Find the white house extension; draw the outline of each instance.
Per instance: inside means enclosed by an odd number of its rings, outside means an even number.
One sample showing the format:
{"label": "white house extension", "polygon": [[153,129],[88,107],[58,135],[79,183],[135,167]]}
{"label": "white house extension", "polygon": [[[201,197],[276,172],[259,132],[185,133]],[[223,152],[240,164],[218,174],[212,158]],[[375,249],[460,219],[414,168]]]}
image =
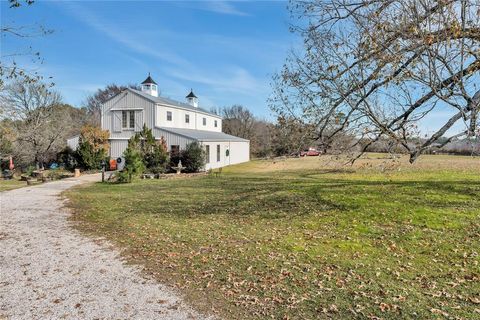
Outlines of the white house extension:
{"label": "white house extension", "polygon": [[222,118],[199,107],[198,100],[192,90],[186,97],[186,104],[158,96],[158,87],[154,80],[149,75],[146,80],[141,83],[141,91],[128,88],[104,103],[102,110],[101,123],[102,129],[110,131],[110,157],[115,159],[122,156],[127,146],[129,138],[142,129],[144,124],[151,129],[157,140],[164,136],[170,152],[184,149],[189,142],[198,141],[206,150],[206,170],[249,161],[249,153],[250,141],[223,133],[222,128]]}

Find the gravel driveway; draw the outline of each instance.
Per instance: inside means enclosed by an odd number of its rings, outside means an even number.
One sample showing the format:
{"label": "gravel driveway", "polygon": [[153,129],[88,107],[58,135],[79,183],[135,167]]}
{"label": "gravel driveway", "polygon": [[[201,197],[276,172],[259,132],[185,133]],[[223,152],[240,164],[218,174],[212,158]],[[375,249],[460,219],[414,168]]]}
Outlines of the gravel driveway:
{"label": "gravel driveway", "polygon": [[125,265],[119,257],[119,252],[103,243],[84,237],[69,226],[67,209],[63,208],[63,201],[58,195],[63,191],[75,185],[91,181],[98,181],[100,175],[90,175],[75,179],[69,179],[0,193],[0,318],[15,319],[202,319],[203,317],[188,307],[174,291],[150,279],[145,279],[136,267]]}

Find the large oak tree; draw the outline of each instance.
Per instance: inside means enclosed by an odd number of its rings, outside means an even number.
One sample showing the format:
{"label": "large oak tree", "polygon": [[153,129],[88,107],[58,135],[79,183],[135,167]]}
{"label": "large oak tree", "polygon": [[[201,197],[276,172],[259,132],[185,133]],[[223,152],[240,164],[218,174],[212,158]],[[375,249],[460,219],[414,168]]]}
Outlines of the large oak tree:
{"label": "large oak tree", "polygon": [[17,162],[24,164],[34,163],[39,167],[50,160],[55,159],[56,153],[64,147],[67,138],[78,130],[84,120],[84,111],[61,103],[61,98],[58,93],[49,89],[42,82],[28,83],[21,81],[16,81],[6,86],[0,94],[0,117],[2,129],[10,132],[10,141],[12,145],[12,153]]}
{"label": "large oak tree", "polygon": [[[479,135],[480,76],[480,2],[473,0],[311,0],[292,2],[291,11],[300,20],[292,29],[303,37],[303,52],[292,52],[280,73],[274,77],[274,93],[271,106],[277,113],[286,117],[293,117],[314,125],[316,138],[328,146],[337,134],[346,132],[356,137],[349,147],[360,146],[362,151],[377,140],[387,138],[402,146],[410,155],[411,162],[428,149],[440,147],[454,140],[462,138],[473,139]],[[431,132],[422,131],[418,126],[420,121],[427,121],[433,115],[441,118],[441,123]]]}

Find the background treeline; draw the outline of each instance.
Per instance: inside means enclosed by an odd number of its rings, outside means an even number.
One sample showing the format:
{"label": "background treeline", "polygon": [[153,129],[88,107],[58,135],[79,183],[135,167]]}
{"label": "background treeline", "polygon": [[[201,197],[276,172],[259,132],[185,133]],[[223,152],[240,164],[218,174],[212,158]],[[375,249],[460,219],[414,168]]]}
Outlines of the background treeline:
{"label": "background treeline", "polygon": [[[0,163],[2,171],[9,167],[9,158],[13,156],[15,168],[24,170],[32,166],[38,169],[42,169],[54,162],[62,165],[69,170],[76,167],[88,170],[100,169],[102,161],[107,160],[109,133],[100,129],[101,104],[128,87],[111,84],[87,97],[79,108],[65,103],[60,94],[53,89],[51,84],[44,83],[38,79],[33,80],[23,77],[19,78],[6,84],[0,93]],[[77,135],[80,136],[78,150],[70,150],[66,144],[67,139]]]}
{"label": "background treeline", "polygon": [[[344,1],[295,1],[290,10],[299,20],[297,26],[293,25],[292,31],[301,37],[307,49],[291,53],[280,72],[273,77],[270,107],[277,119],[268,120],[257,117],[246,107],[237,105],[213,110],[224,117],[223,132],[251,140],[251,157],[295,155],[305,148],[314,147],[323,153],[360,153],[366,151],[408,153],[412,163],[421,153],[442,153],[477,156],[480,152],[480,132],[479,119],[480,91],[475,84],[480,71],[478,60],[479,39],[471,35],[471,29],[451,29],[435,41],[440,21],[446,26],[458,26],[468,24],[478,28],[478,6],[475,1],[441,2],[425,5],[426,15],[421,19],[431,23],[418,24],[420,13],[415,6],[397,10],[404,7],[388,6],[382,8],[397,18],[384,21],[386,15],[365,15],[363,11],[370,11],[379,2],[361,1],[353,5]],[[40,168],[60,159],[60,154],[65,158],[76,158],[77,165],[94,168],[103,154],[95,148],[96,143],[84,138],[79,151],[65,150],[66,139],[81,132],[84,127],[100,128],[101,104],[127,87],[139,88],[134,85],[122,86],[111,84],[89,96],[81,106],[72,106],[64,103],[60,94],[51,89],[54,85],[51,78],[45,78],[34,69],[17,64],[16,58],[20,56],[32,58],[32,62],[42,63],[40,52],[30,49],[7,52],[0,57],[0,161],[3,169],[12,155],[16,166],[24,168],[30,165]],[[50,35],[54,31],[40,24],[33,28],[19,25],[12,21],[1,26],[0,33],[3,39],[18,38],[39,38]],[[443,119],[443,125],[435,132],[421,135],[418,131],[418,121],[427,115],[446,109],[453,110],[453,117]],[[35,1],[8,0],[12,11],[34,5]],[[404,25],[410,25],[419,32],[413,34],[410,29],[406,38]],[[388,50],[375,50],[380,45],[388,44]],[[320,28],[302,28],[306,23]],[[461,130],[449,130],[460,124]],[[421,52],[428,52],[428,60]],[[386,24],[391,29],[385,33]]]}
{"label": "background treeline", "polygon": [[[445,146],[440,146],[442,142],[442,138],[436,147],[435,143],[431,149],[424,151],[425,154],[446,154],[453,155],[476,156],[480,155],[480,140],[477,138],[463,139],[447,143]],[[387,139],[381,139],[373,143],[365,149],[367,152],[390,153],[397,153],[404,154],[408,153],[406,148],[403,145]],[[418,138],[416,139],[411,139],[409,143],[414,144],[421,144],[425,139]]]}
{"label": "background treeline", "polygon": [[67,138],[79,133],[82,127],[89,123],[89,116],[85,108],[76,108],[63,102],[60,94],[52,90],[45,84],[41,82],[30,82],[23,80],[17,80],[4,87],[0,94],[0,156],[3,168],[8,157],[12,156],[17,167],[25,168],[30,165],[34,165],[39,169],[56,159],[58,153],[65,148]]}
{"label": "background treeline", "polygon": [[[108,155],[108,134],[100,129],[101,104],[128,87],[111,84],[89,96],[79,108],[64,103],[60,94],[41,82],[15,81],[4,87],[0,95],[0,155],[3,170],[7,166],[9,157],[13,156],[16,166],[22,168],[33,165],[37,168],[43,168],[53,162],[59,162],[68,167],[77,166],[87,169],[98,169],[102,160]],[[347,134],[336,134],[335,139],[323,140],[314,134],[318,131],[314,125],[304,123],[300,120],[292,117],[278,117],[274,122],[257,117],[246,107],[238,105],[211,110],[223,117],[223,132],[250,140],[251,158],[258,158],[291,155],[297,155],[300,151],[310,147],[316,148],[323,153],[342,153],[348,148],[351,152],[351,145],[357,144],[359,152],[367,142]],[[448,144],[438,149],[433,148],[431,152],[464,155],[480,154],[480,144],[479,140],[463,139]],[[366,150],[372,152],[407,153],[406,149],[403,145],[388,139],[382,138],[368,146]],[[79,150],[66,150],[66,139],[81,134]],[[422,142],[421,138],[412,139],[408,142],[413,144]]]}
{"label": "background treeline", "polygon": [[[392,139],[382,138],[372,144],[370,140],[365,140],[344,132],[339,132],[332,138],[325,139],[317,134],[318,129],[314,124],[305,123],[300,119],[293,117],[278,116],[273,122],[255,116],[250,110],[240,105],[210,110],[223,117],[223,132],[250,140],[250,149],[252,158],[259,158],[281,156],[293,156],[306,149],[312,147],[325,154],[338,154],[356,152],[361,152],[366,147],[366,152],[394,153],[407,154],[408,150],[401,144]],[[448,138],[441,138],[437,144],[438,148],[434,145],[424,153],[436,154],[469,155],[480,155],[480,140],[476,138],[467,138],[450,142],[443,146],[443,140]],[[421,144],[426,140],[420,137],[412,138],[407,142],[412,145]]]}

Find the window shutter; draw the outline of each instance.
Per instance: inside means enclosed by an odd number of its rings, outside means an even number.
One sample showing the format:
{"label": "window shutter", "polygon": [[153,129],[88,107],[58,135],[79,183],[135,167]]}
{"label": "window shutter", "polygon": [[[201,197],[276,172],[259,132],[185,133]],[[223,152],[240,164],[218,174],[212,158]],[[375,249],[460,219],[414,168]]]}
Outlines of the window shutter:
{"label": "window shutter", "polygon": [[113,121],[113,131],[116,132],[121,132],[122,130],[122,126],[121,111],[115,111],[111,112],[114,114],[112,115]]}
{"label": "window shutter", "polygon": [[136,132],[140,132],[142,130],[144,122],[143,117],[143,111],[135,111],[135,130]]}

